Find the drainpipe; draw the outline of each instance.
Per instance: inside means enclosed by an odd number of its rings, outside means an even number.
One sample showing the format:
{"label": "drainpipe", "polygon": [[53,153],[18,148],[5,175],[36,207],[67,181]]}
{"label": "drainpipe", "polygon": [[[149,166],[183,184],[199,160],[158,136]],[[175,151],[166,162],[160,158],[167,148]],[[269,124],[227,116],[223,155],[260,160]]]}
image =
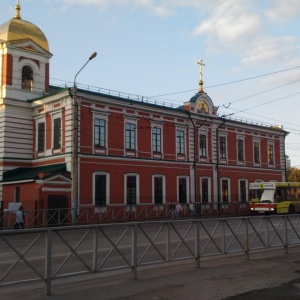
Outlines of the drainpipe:
{"label": "drainpipe", "polygon": [[286,175],[287,171],[286,164],[286,158],[285,145],[285,141],[287,133],[285,131],[284,136],[284,144],[283,142],[284,152],[283,150],[284,154],[284,181],[285,181],[287,180]]}
{"label": "drainpipe", "polygon": [[221,115],[222,123],[217,127],[216,131],[217,147],[217,162],[216,166],[217,176],[217,185],[218,201],[218,209],[219,211],[220,198],[219,181],[219,131],[220,127],[221,127],[225,124],[226,120],[224,114],[222,117]]}
{"label": "drainpipe", "polygon": [[193,120],[189,111],[187,111],[190,120],[191,120],[194,130],[194,159],[193,163],[194,173],[194,203],[196,206],[197,190],[197,179],[196,174],[197,176],[196,167],[196,135],[196,126]]}

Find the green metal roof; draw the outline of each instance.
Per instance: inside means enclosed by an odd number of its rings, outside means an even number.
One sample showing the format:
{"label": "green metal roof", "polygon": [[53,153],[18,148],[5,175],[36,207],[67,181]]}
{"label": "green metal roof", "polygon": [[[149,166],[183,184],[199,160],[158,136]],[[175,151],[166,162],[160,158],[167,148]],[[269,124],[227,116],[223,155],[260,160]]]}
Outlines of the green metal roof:
{"label": "green metal roof", "polygon": [[65,173],[67,172],[66,167],[66,163],[60,163],[62,164],[57,164],[42,166],[30,168],[22,167],[7,171],[3,173],[3,179],[1,182],[21,181],[25,180],[34,179],[38,179],[38,174],[41,173],[51,173],[51,175],[55,174],[56,173]]}
{"label": "green metal roof", "polygon": [[195,103],[199,96],[200,97],[201,95],[205,95],[205,97],[209,98],[211,101],[211,98],[204,92],[200,92],[196,93],[192,98],[191,96],[190,102],[194,102]]}

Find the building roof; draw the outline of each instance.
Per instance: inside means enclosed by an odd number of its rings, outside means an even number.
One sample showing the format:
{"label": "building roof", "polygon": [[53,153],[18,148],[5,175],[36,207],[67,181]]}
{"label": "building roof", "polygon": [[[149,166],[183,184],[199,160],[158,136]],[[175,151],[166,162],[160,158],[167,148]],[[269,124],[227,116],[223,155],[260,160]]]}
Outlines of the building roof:
{"label": "building roof", "polygon": [[22,167],[7,171],[3,173],[3,180],[0,182],[5,182],[20,181],[32,179],[38,179],[40,173],[45,173],[43,174],[51,175],[59,173],[68,173],[66,167],[66,163],[60,163],[62,164],[57,164],[42,166],[30,168]]}
{"label": "building roof", "polygon": [[21,6],[16,6],[17,12],[15,17],[0,26],[0,40],[8,42],[19,40],[29,39],[33,41],[41,47],[49,52],[49,47],[47,39],[43,32],[35,25],[32,23],[21,19],[19,12]]}

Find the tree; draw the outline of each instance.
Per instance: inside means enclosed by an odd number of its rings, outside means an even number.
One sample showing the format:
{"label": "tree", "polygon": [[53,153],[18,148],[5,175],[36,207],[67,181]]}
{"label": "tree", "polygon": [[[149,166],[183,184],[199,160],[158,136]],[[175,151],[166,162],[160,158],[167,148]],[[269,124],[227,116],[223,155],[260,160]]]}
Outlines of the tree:
{"label": "tree", "polygon": [[293,167],[289,168],[287,168],[286,177],[288,182],[300,182],[300,169]]}

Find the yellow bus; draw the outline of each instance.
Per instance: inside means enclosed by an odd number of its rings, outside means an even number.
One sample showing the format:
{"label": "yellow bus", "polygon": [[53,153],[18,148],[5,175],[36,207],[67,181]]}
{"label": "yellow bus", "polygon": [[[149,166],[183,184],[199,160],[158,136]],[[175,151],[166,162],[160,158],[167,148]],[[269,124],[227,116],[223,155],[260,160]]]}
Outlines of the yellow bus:
{"label": "yellow bus", "polygon": [[255,213],[277,213],[284,214],[288,213],[291,214],[300,212],[300,182],[259,182],[255,183],[250,183],[250,212]]}

